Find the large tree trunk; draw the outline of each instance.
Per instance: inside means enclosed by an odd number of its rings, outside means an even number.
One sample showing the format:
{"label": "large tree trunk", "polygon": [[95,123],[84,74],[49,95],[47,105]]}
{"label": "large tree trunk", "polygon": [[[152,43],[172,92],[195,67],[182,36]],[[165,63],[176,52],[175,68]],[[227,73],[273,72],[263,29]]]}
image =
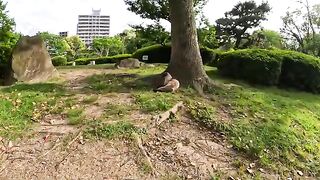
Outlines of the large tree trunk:
{"label": "large tree trunk", "polygon": [[201,57],[198,43],[196,27],[195,18],[195,14],[193,8],[193,0],[169,0],[171,25],[172,44],[171,59],[168,67],[166,71],[170,73],[174,78],[179,80],[181,85],[186,86],[193,86],[198,89],[199,87],[204,88],[202,87],[210,81],[204,70]]}

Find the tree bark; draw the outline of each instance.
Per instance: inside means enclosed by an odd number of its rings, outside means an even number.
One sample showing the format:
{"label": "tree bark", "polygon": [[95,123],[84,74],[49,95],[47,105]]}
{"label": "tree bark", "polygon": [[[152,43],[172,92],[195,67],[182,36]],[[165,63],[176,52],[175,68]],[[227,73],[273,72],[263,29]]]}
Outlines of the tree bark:
{"label": "tree bark", "polygon": [[172,44],[171,59],[168,67],[166,71],[170,73],[172,77],[180,81],[181,86],[192,86],[196,88],[202,89],[204,85],[208,84],[210,81],[204,70],[199,48],[197,36],[195,17],[195,13],[193,7],[193,0],[169,0],[171,26]]}

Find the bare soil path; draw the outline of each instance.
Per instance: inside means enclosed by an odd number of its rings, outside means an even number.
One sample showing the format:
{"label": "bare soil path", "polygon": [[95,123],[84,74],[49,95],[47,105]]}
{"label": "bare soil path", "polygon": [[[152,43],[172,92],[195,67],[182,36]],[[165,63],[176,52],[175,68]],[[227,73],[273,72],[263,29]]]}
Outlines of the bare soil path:
{"label": "bare soil path", "polygon": [[[145,161],[145,157],[139,150],[138,145],[130,140],[94,140],[84,139],[81,131],[81,127],[68,125],[66,118],[62,115],[49,115],[35,128],[32,136],[23,139],[10,145],[4,144],[2,148],[7,148],[1,158],[0,179],[124,179],[211,179],[215,178],[228,179],[244,176],[239,173],[239,169],[233,164],[239,159],[237,155],[225,141],[223,135],[210,132],[200,127],[182,112],[175,121],[162,123],[161,125],[147,130],[147,134],[142,137],[142,143],[154,169],[154,173]],[[87,95],[82,90],[86,85],[84,81],[87,77],[97,74],[109,73],[113,70],[103,69],[75,69],[71,70],[65,69],[59,71],[65,82],[66,88],[74,91],[76,99],[81,103]],[[84,106],[85,116],[93,121],[102,116],[106,105],[113,102],[117,105],[135,103],[131,93],[119,93],[115,95],[98,94],[96,103]],[[127,119],[137,126],[146,128],[153,121],[150,115],[134,110]],[[277,179],[277,177],[260,172],[261,176],[267,179]],[[248,177],[255,177],[250,175]]]}

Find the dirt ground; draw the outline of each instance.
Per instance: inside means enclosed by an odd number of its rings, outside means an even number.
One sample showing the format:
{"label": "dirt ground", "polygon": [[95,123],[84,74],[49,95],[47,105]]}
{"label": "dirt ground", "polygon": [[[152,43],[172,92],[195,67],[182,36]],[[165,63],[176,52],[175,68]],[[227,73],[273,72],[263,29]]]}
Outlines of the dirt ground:
{"label": "dirt ground", "polygon": [[[142,145],[150,160],[152,167],[146,165],[146,158],[136,144],[130,141],[118,140],[88,140],[83,138],[81,129],[67,124],[65,117],[58,115],[47,115],[44,120],[34,130],[33,135],[16,142],[10,142],[2,141],[1,153],[0,179],[102,179],[125,179],[129,180],[148,179],[212,179],[219,177],[223,179],[239,179],[244,176],[239,170],[234,164],[236,160],[251,164],[238,156],[225,141],[223,134],[214,133],[200,127],[182,112],[175,122],[165,122],[158,126],[148,129],[147,133],[142,139]],[[86,77],[96,74],[107,73],[113,70],[95,69],[79,69],[69,70],[60,70],[61,77],[65,79],[67,88],[74,91],[79,102],[88,94],[82,94],[81,90],[85,85],[83,81]],[[109,103],[127,104],[134,103],[130,93],[122,93],[114,96],[99,95],[96,103],[92,105],[86,105],[85,110],[86,116],[94,120],[101,116],[105,105]],[[137,111],[131,114],[132,123],[140,127],[148,127],[153,123],[152,116]],[[263,179],[278,179],[278,176],[267,174],[261,169],[255,169]],[[241,170],[247,173],[245,177],[249,179],[254,178],[245,170]]]}

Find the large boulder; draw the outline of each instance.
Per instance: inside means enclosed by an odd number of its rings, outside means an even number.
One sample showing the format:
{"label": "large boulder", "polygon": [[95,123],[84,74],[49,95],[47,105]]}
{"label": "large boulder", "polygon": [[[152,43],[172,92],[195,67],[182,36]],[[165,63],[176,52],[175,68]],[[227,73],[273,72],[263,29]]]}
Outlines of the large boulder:
{"label": "large boulder", "polygon": [[22,36],[17,43],[12,53],[12,58],[10,62],[11,70],[9,74],[10,77],[7,79],[14,79],[18,81],[29,83],[35,83],[42,82],[54,77],[58,76],[58,72],[53,65],[51,59],[44,42],[40,36],[37,35],[32,37],[28,36]]}
{"label": "large boulder", "polygon": [[115,65],[116,68],[139,68],[144,64],[141,62],[137,59],[131,58],[127,58],[129,59],[124,59],[117,62]]}

